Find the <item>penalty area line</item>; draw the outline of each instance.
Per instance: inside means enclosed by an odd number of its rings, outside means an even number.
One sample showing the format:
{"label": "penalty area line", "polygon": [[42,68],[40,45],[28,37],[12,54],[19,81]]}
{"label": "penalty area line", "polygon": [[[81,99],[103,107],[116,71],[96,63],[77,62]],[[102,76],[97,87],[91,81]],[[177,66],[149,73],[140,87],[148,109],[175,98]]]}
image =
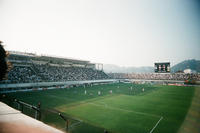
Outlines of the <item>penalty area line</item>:
{"label": "penalty area line", "polygon": [[158,125],[163,118],[162,115],[161,117],[152,129],[149,133],[152,133],[154,130]]}
{"label": "penalty area line", "polygon": [[[136,114],[149,116],[154,117],[160,118],[160,116],[151,114],[143,113],[144,112],[139,112],[131,110],[123,109],[124,108],[119,108],[108,106],[107,104],[101,105],[103,104],[98,104],[91,102],[87,104],[91,104],[97,106],[102,106],[108,109],[117,110],[122,111],[131,112]],[[102,101],[101,103],[103,103]]]}

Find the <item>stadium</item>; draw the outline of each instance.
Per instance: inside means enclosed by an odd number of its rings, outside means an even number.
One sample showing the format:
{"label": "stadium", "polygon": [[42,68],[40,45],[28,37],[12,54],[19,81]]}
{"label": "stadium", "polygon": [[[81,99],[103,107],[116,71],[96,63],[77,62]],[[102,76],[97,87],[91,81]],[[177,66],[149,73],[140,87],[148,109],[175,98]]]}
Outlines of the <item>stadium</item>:
{"label": "stadium", "polygon": [[0,15],[1,19],[0,24],[0,133],[200,133],[200,35],[200,0],[0,0]]}
{"label": "stadium", "polygon": [[115,133],[130,133],[137,132],[144,133],[148,132],[152,133],[187,132],[187,130],[193,129],[193,125],[187,122],[196,118],[194,111],[199,109],[199,105],[197,100],[199,97],[199,86],[185,84],[184,80],[191,80],[200,81],[200,74],[168,73],[155,73],[135,74],[111,73],[107,74],[102,70],[96,69],[96,65],[88,61],[48,56],[40,56],[35,54],[9,51],[8,61],[13,65],[8,74],[6,79],[1,81],[0,85],[1,91],[1,101],[12,107],[33,118],[43,122],[64,132],[79,133],[100,133],[104,132]]}

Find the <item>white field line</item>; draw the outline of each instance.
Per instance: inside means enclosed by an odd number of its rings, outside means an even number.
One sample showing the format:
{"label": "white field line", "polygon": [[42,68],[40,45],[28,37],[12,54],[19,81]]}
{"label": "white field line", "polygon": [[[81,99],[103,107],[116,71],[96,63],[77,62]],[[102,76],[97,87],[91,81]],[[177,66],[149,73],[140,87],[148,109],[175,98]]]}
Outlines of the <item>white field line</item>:
{"label": "white field line", "polygon": [[98,102],[101,103],[106,107],[104,108],[107,108],[107,104],[103,102]]}
{"label": "white field line", "polygon": [[150,132],[151,133],[152,133],[157,126],[163,118],[162,115],[161,117],[155,125]]}
{"label": "white field line", "polygon": [[[83,122],[81,119],[80,121],[75,123],[70,126],[69,127],[70,130],[79,124]],[[65,128],[61,128],[62,130],[66,130],[66,126]]]}
{"label": "white field line", "polygon": [[[107,104],[101,105],[102,104],[97,104],[90,102],[92,103],[88,103],[90,104],[98,106],[105,106],[105,107],[110,109],[123,111],[130,112],[138,114],[143,115],[154,117],[159,117],[160,119],[160,116],[151,114],[144,113],[130,110],[119,108],[112,107],[105,105]],[[102,102],[101,101],[101,103],[102,103]]]}
{"label": "white field line", "polygon": [[70,128],[74,128],[73,127],[78,125],[78,124],[82,123],[82,121],[78,121],[80,122],[75,123],[70,126]]}

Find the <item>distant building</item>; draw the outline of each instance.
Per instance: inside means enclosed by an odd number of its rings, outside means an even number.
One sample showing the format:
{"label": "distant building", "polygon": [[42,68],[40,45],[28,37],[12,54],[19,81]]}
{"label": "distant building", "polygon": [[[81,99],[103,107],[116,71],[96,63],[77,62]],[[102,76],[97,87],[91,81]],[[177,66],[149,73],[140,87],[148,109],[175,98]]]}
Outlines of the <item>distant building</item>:
{"label": "distant building", "polygon": [[196,71],[191,69],[185,69],[184,72],[185,73],[191,74],[192,73],[196,73]]}

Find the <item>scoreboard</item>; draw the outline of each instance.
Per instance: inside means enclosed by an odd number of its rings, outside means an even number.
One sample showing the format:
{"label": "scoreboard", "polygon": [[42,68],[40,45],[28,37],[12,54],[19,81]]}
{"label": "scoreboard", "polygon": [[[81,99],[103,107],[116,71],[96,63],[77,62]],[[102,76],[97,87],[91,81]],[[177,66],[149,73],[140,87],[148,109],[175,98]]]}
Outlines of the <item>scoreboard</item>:
{"label": "scoreboard", "polygon": [[154,69],[156,73],[169,73],[170,71],[170,62],[165,62],[161,63],[155,63],[154,65]]}

